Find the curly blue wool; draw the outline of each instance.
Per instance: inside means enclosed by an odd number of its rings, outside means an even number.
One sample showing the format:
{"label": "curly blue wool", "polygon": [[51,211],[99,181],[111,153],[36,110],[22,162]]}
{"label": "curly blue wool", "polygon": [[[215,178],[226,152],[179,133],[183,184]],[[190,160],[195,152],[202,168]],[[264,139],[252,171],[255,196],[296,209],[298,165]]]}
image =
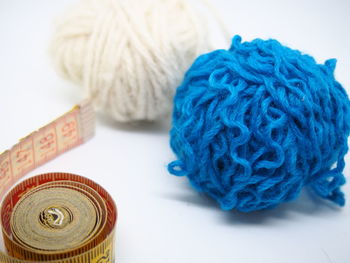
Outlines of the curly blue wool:
{"label": "curly blue wool", "polygon": [[218,50],[198,57],[185,76],[183,83],[177,90],[174,101],[173,124],[171,132],[171,146],[178,159],[168,165],[169,173],[180,176],[187,176],[194,188],[209,195],[217,201],[224,210],[236,209],[245,212],[276,207],[280,204],[297,198],[304,185],[321,197],[332,201],[342,207],[346,202],[340,188],[345,182],[343,171],[345,165],[344,157],[348,149],[347,143],[350,127],[350,102],[345,90],[334,78],[336,59],[327,60],[324,65],[316,63],[313,57],[281,45],[278,41],[256,39],[250,42],[241,42],[241,36],[234,36],[230,50]]}

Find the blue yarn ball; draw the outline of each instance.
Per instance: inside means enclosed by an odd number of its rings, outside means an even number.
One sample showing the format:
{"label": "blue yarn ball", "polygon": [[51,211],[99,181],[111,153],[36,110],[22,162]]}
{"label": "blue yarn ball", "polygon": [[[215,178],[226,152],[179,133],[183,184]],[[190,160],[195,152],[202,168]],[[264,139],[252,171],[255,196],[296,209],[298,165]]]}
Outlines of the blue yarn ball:
{"label": "blue yarn ball", "polygon": [[334,78],[335,59],[328,60],[324,64],[317,64],[313,57],[281,45],[278,41],[257,39],[242,43],[240,36],[234,36],[230,50],[218,50],[198,57],[186,74],[182,84],[177,90],[174,101],[173,124],[171,131],[171,146],[178,159],[168,165],[169,173],[180,176],[187,176],[194,188],[209,195],[217,201],[224,210],[236,209],[245,212],[276,207],[280,204],[297,198],[302,188],[306,186],[321,197],[332,201],[341,206],[346,202],[340,188],[345,182],[343,171],[345,165],[344,156],[348,149],[347,143],[350,127],[350,102],[345,90]]}

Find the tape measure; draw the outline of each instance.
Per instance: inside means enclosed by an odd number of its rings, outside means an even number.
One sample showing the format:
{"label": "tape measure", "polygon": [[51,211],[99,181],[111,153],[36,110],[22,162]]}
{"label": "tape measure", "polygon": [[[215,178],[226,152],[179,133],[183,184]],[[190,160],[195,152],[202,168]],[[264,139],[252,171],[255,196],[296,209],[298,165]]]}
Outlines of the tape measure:
{"label": "tape measure", "polygon": [[[94,134],[95,127],[93,110],[89,101],[85,101],[54,121],[26,137],[13,147],[0,155],[0,199],[2,199],[1,210],[1,222],[4,244],[8,253],[0,252],[0,262],[17,263],[38,261],[68,263],[99,263],[114,262],[114,237],[117,214],[116,206],[111,196],[100,186],[94,182],[81,176],[67,173],[51,173],[39,175],[25,180],[13,187],[26,173],[66,151],[90,139]],[[11,190],[4,196],[11,187]]]}

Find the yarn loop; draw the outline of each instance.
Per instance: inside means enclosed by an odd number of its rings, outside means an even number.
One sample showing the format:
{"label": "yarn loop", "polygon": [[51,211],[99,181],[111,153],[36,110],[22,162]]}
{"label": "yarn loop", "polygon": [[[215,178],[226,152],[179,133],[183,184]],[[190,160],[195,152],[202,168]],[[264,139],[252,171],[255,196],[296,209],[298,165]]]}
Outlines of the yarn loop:
{"label": "yarn loop", "polygon": [[277,41],[256,39],[250,42],[241,42],[241,36],[234,36],[230,50],[219,50],[199,56],[186,74],[183,82],[177,91],[174,100],[173,125],[171,132],[171,147],[179,159],[168,165],[169,173],[180,176],[187,176],[194,188],[209,195],[217,201],[224,210],[235,209],[246,212],[275,207],[279,204],[296,199],[305,185],[321,197],[343,206],[345,202],[344,195],[339,188],[345,183],[343,171],[345,165],[344,156],[348,151],[347,140],[350,129],[350,102],[345,90],[334,78],[336,59],[327,60],[324,65],[318,63],[310,56],[284,46]]}

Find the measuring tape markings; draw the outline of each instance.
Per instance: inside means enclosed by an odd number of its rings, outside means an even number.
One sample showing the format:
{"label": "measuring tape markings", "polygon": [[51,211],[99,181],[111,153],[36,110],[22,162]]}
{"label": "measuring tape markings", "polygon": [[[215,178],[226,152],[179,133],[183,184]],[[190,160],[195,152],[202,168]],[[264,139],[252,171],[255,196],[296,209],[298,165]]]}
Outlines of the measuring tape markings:
{"label": "measuring tape markings", "polygon": [[61,154],[70,149],[90,139],[94,134],[94,115],[92,107],[88,101],[85,101],[67,113],[49,124],[32,133],[23,139],[9,150],[0,155],[0,199],[10,187],[27,173],[37,167]]}
{"label": "measuring tape markings", "polygon": [[[105,263],[114,261],[114,237],[117,212],[113,199],[101,186],[86,178],[76,175],[64,173],[52,173],[32,177],[15,186],[7,195],[1,205],[1,221],[5,246],[10,255],[0,252],[0,262],[17,263],[40,261],[60,263],[79,262]],[[94,135],[94,115],[92,107],[89,101],[85,101],[51,123],[30,134],[9,150],[0,155],[0,199],[19,180],[28,172],[72,148],[86,141]],[[55,203],[58,199],[57,193],[63,194],[75,191],[86,197],[87,206],[96,214],[96,225],[81,243],[78,242],[75,246],[59,250],[54,249],[48,245],[42,246],[49,250],[38,249],[28,242],[27,230],[20,219],[23,215],[27,216],[25,209],[26,202],[35,202],[39,192],[43,195],[50,193]],[[53,207],[46,209],[38,220],[43,220],[45,227],[53,227],[52,214],[74,216],[67,207]],[[65,198],[67,204],[71,204],[69,198]],[[78,211],[73,205],[71,209]],[[70,224],[65,221],[65,226]],[[75,242],[75,237],[71,237],[74,242]],[[36,220],[33,225],[37,224]]]}

